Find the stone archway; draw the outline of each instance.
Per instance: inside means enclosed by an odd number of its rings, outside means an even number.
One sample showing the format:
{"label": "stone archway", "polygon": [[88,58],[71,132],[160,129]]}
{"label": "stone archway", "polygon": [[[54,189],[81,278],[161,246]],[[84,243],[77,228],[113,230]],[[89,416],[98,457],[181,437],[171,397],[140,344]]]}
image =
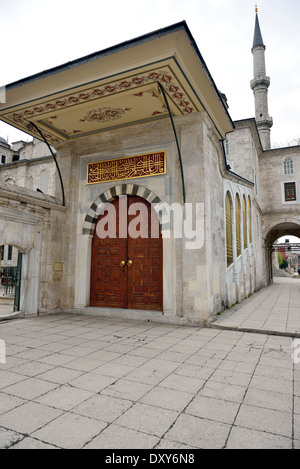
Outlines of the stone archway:
{"label": "stone archway", "polygon": [[267,284],[271,283],[273,279],[273,264],[272,260],[273,252],[272,246],[276,240],[284,236],[294,236],[300,239],[300,220],[293,220],[289,221],[285,220],[280,223],[278,223],[272,226],[269,225],[265,231],[265,248],[266,262]]}
{"label": "stone archway", "polygon": [[38,314],[39,306],[39,289],[40,279],[39,275],[40,269],[40,244],[41,240],[40,233],[36,230],[36,225],[28,223],[21,224],[15,221],[7,220],[2,220],[0,227],[0,233],[1,245],[10,245],[17,249],[22,259],[19,272],[18,272],[20,287],[19,293],[18,308],[22,313],[34,315]]}
{"label": "stone archway", "polygon": [[[156,194],[147,188],[140,186],[136,184],[121,184],[113,187],[103,193],[94,201],[89,210],[85,218],[82,234],[85,235],[89,235],[93,236],[96,224],[99,216],[103,208],[107,202],[110,202],[117,197],[123,195],[127,195],[138,196],[144,199],[151,204],[158,214],[161,224],[162,224],[163,215],[165,214],[165,210],[163,206],[161,206],[162,201]],[[163,229],[163,226],[160,227]]]}
{"label": "stone archway", "polygon": [[299,223],[297,223],[293,221],[290,222],[286,221],[277,224],[270,228],[269,229],[266,235],[265,240],[266,245],[268,245],[272,244],[278,239],[282,237],[287,235],[294,236],[300,238],[300,221],[299,219]]}
{"label": "stone archway", "polygon": [[16,246],[11,244],[0,246],[0,253],[1,257],[0,266],[0,314],[9,314],[13,312],[20,311],[21,292],[22,282],[22,258],[24,253],[23,250]]}

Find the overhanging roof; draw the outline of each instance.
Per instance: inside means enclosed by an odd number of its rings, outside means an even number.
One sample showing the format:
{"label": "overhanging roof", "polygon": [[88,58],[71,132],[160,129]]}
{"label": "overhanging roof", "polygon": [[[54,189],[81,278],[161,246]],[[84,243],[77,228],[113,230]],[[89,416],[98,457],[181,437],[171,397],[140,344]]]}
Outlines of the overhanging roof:
{"label": "overhanging roof", "polygon": [[185,21],[138,38],[26,78],[6,86],[6,103],[0,104],[0,120],[9,124],[38,138],[40,134],[29,124],[32,122],[39,127],[49,142],[54,145],[62,141],[70,140],[119,127],[137,124],[167,117],[168,113],[163,96],[159,91],[158,82],[164,87],[173,116],[181,116],[196,113],[205,110],[209,114],[219,138],[225,138],[226,133],[232,130],[234,126],[221,97]]}

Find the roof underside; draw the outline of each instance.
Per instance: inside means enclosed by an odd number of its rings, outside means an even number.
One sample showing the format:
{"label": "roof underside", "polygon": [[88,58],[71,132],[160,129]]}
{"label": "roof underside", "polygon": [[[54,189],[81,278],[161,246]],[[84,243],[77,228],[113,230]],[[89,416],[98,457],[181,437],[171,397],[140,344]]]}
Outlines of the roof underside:
{"label": "roof underside", "polygon": [[188,115],[206,110],[212,119],[217,134],[222,138],[233,129],[233,124],[218,91],[186,24],[183,22],[137,39],[55,68],[12,84],[6,87],[6,103],[0,105],[0,119],[9,124],[38,138],[40,134],[30,125],[31,121],[40,129],[52,145],[120,127],[166,118],[169,114],[159,89],[158,82],[164,87],[173,116],[181,116]]}

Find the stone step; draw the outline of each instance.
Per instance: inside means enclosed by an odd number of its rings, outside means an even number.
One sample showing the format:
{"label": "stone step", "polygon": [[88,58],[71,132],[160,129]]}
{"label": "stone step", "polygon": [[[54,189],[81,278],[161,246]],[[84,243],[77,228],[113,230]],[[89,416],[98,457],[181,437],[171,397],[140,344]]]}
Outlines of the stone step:
{"label": "stone step", "polygon": [[14,305],[14,297],[8,296],[3,296],[5,297],[0,297],[0,305]]}
{"label": "stone step", "polygon": [[187,323],[187,322],[184,318],[173,315],[164,315],[161,311],[143,310],[125,309],[111,308],[107,308],[87,307],[85,308],[81,308],[63,311],[65,313],[84,314],[82,315],[105,317],[119,319],[131,320],[156,322],[183,325]]}

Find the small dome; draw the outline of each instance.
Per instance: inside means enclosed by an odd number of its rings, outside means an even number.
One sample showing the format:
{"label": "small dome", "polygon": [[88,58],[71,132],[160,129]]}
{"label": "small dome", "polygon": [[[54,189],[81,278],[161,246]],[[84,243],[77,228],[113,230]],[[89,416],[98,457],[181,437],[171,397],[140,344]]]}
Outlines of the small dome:
{"label": "small dome", "polygon": [[8,143],[4,138],[0,137],[0,143],[3,143],[7,145]]}

